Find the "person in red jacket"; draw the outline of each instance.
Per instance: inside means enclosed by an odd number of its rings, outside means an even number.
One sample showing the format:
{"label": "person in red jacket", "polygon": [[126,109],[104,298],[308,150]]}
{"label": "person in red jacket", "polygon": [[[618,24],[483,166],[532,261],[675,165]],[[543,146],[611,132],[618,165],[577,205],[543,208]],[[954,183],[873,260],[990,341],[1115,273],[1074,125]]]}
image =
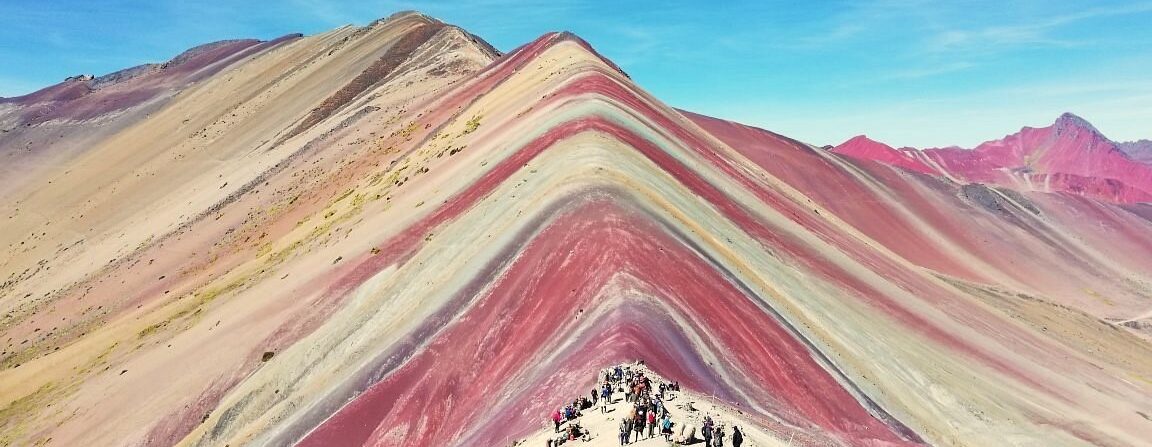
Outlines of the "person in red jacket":
{"label": "person in red jacket", "polygon": [[560,427],[563,417],[559,410],[555,410],[552,415],[552,419],[554,423],[554,427],[555,431],[553,432],[559,432]]}

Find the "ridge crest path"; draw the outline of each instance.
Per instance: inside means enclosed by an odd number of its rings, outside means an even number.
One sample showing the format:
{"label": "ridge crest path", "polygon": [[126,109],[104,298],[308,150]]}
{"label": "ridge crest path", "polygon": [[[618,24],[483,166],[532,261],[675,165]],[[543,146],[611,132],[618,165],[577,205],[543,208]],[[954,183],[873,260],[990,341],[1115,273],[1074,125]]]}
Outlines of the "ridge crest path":
{"label": "ridge crest path", "polygon": [[[724,447],[732,446],[731,439],[732,427],[739,427],[744,436],[742,447],[835,446],[839,444],[821,440],[810,439],[797,429],[761,427],[741,413],[739,409],[729,406],[696,391],[683,388],[679,391],[667,391],[665,401],[673,422],[673,440],[680,436],[682,423],[695,428],[696,441],[687,445],[665,440],[658,430],[652,438],[645,436],[628,444],[635,447],[689,445],[704,447],[704,442],[700,438],[700,429],[705,417],[711,417],[717,425],[725,428]],[[588,447],[611,447],[620,445],[618,436],[620,419],[627,414],[631,402],[626,401],[618,383],[613,383],[614,391],[607,413],[601,411],[600,402],[582,412],[575,420],[562,422],[559,429],[562,433],[574,422],[589,433],[587,440],[568,441],[561,445]],[[536,447],[549,445],[548,441],[558,436],[546,414],[541,416],[543,429],[526,438],[508,442],[513,446]],[[675,379],[665,378],[638,361],[621,365],[649,377],[654,385],[660,383],[672,383]],[[597,370],[596,384],[600,383],[604,372],[610,368]],[[556,405],[561,407],[566,404],[557,400]],[[800,439],[807,439],[803,444]]]}

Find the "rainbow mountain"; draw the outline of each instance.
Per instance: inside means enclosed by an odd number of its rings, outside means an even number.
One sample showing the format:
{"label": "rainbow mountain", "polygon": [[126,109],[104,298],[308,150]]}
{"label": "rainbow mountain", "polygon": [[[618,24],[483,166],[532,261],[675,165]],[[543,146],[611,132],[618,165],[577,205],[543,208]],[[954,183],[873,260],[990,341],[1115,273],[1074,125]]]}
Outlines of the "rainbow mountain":
{"label": "rainbow mountain", "polygon": [[649,94],[581,39],[568,33],[550,33],[504,55],[466,30],[408,11],[370,24],[266,41],[238,40],[200,46],[171,60],[98,77],[82,75],[23,97],[0,99],[0,248],[0,385],[0,445],[303,445],[505,446],[540,432],[551,409],[593,386],[598,368],[635,360],[719,404],[784,445],[1147,445],[1152,426],[1152,205],[1136,200],[953,175],[812,146],[769,131],[671,108]]}

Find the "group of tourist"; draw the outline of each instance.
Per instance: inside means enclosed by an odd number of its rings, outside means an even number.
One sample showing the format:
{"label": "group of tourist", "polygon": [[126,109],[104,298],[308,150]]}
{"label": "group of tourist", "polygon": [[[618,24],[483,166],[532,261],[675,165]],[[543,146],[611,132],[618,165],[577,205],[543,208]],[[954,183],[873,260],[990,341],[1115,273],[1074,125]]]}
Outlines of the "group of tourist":
{"label": "group of tourist", "polygon": [[[680,445],[696,444],[703,440],[705,447],[723,447],[726,434],[723,424],[716,424],[710,417],[706,417],[700,429],[703,439],[696,438],[696,429],[694,425],[679,424],[679,434],[674,434],[675,424],[665,403],[668,392],[681,390],[678,382],[660,382],[653,386],[653,381],[641,371],[633,371],[631,367],[619,365],[603,371],[603,380],[599,387],[590,391],[590,398],[579,397],[563,408],[553,411],[552,418],[557,436],[548,440],[548,447],[555,447],[573,440],[589,440],[590,434],[577,421],[583,411],[595,407],[598,402],[601,412],[608,412],[608,405],[616,402],[612,399],[616,392],[624,392],[624,402],[629,403],[628,413],[621,418],[619,429],[620,444],[624,445],[655,437],[658,432],[666,441]],[[738,427],[732,427],[731,446],[742,447],[743,434]],[[563,431],[560,427],[566,422],[571,422]]]}
{"label": "group of tourist", "polygon": [[652,381],[641,372],[634,373],[631,369],[618,366],[614,369],[605,372],[603,389],[610,392],[613,386],[619,386],[625,391],[625,401],[630,403],[629,414],[621,419],[619,436],[622,445],[648,438],[654,437],[657,429],[666,440],[671,440],[673,423],[670,414],[664,404],[664,395],[667,390],[678,388],[678,384],[659,383],[657,394],[653,392]]}
{"label": "group of tourist", "polygon": [[[575,400],[561,409],[555,410],[551,417],[555,428],[555,432],[561,434],[554,439],[549,439],[549,447],[557,446],[562,444],[567,441],[580,439],[587,440],[589,437],[589,432],[580,426],[577,420],[582,414],[582,410],[594,407],[594,403],[582,397]],[[561,425],[565,422],[572,422],[561,432]]]}
{"label": "group of tourist", "polygon": [[[720,447],[724,446],[725,431],[722,424],[716,424],[710,417],[706,416],[701,431],[705,446],[710,447]],[[734,425],[732,434],[731,443],[733,447],[740,447],[743,442],[743,433]],[[690,436],[694,438],[694,433]],[[690,441],[695,443],[695,440]]]}

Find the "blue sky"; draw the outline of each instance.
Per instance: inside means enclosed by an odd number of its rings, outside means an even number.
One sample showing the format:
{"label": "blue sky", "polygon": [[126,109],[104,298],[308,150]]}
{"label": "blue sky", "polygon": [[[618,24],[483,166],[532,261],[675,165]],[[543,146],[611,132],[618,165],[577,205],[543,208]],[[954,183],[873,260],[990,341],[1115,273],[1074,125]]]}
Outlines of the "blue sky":
{"label": "blue sky", "polygon": [[1072,1],[1054,0],[938,1],[901,0],[855,1],[636,1],[494,0],[454,1],[290,0],[270,1],[0,0],[0,96],[17,96],[80,73],[102,74],[142,63],[167,60],[190,46],[221,39],[249,37],[267,39],[292,32],[317,33],[345,24],[362,25],[401,9],[416,9],[461,26],[506,51],[551,30],[572,30],[624,68],[640,85],[673,106],[759,126],[818,145],[835,144],[860,133],[899,146],[969,146],[1016,131],[1023,125],[1044,126],[1066,110],[1083,116],[1116,141],[1152,137],[1152,1]]}

